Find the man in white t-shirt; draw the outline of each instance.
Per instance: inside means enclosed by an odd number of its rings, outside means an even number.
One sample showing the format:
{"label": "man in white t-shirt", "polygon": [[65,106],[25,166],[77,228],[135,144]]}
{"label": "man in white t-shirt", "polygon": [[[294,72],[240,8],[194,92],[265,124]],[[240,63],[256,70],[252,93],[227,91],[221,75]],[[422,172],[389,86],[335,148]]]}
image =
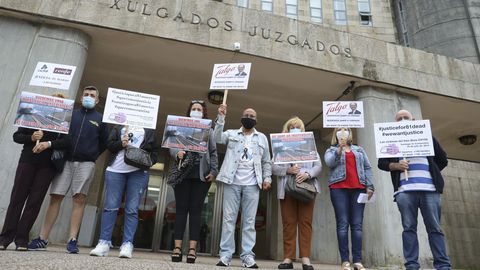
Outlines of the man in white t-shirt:
{"label": "man in white t-shirt", "polygon": [[226,105],[221,105],[218,110],[219,114],[217,117],[214,135],[217,143],[226,144],[227,148],[222,166],[216,179],[223,183],[223,221],[220,245],[220,259],[216,266],[229,266],[235,249],[235,226],[238,213],[241,206],[242,234],[242,250],[240,256],[244,268],[258,268],[253,251],[256,239],[255,220],[259,199],[260,189],[268,190],[271,186],[271,160],[267,138],[263,133],[259,132],[254,128],[257,118],[256,112],[251,108],[244,110],[241,120],[242,128],[224,131],[225,119],[227,109]]}

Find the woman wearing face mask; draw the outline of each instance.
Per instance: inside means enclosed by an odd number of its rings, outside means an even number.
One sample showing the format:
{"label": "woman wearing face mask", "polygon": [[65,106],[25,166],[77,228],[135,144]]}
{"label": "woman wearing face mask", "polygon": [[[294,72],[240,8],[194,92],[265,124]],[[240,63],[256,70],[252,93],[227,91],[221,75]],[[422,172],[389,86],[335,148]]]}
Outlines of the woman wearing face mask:
{"label": "woman wearing face mask", "polygon": [[149,173],[145,168],[132,166],[125,162],[125,149],[128,147],[138,148],[142,149],[148,153],[153,164],[157,163],[158,153],[158,147],[155,137],[155,130],[151,129],[145,129],[141,127],[116,125],[111,131],[108,139],[107,148],[111,153],[108,165],[105,172],[105,198],[101,220],[101,224],[99,241],[96,247],[90,253],[91,256],[97,256],[102,257],[107,256],[111,245],[111,239],[117,218],[118,210],[122,205],[122,199],[125,193],[124,219],[122,244],[120,248],[119,258],[131,258],[133,250],[133,242],[138,223],[138,210],[142,196],[147,188],[149,179]]}
{"label": "woman wearing face mask", "polygon": [[[342,263],[341,270],[347,270],[355,269],[357,270],[365,270],[361,262],[362,258],[361,252],[362,250],[362,231],[363,215],[365,204],[356,202],[361,193],[367,193],[369,200],[373,194],[374,190],[372,179],[373,178],[371,166],[365,151],[361,147],[352,144],[353,137],[351,129],[347,128],[336,128],[333,133],[330,148],[326,150],[325,157],[325,163],[330,169],[328,184],[329,182],[331,200],[334,208],[337,226],[337,239]],[[349,226],[351,232],[353,267],[350,263],[348,236]]]}
{"label": "woman wearing face mask", "polygon": [[[218,172],[218,162],[216,146],[212,132],[210,130],[208,149],[207,153],[199,155],[195,153],[170,149],[171,156],[177,160],[183,160],[188,155],[193,154],[194,157],[193,168],[189,168],[191,172],[182,180],[178,179],[171,184],[174,190],[176,205],[176,215],[174,229],[174,238],[175,246],[171,256],[172,262],[182,262],[182,243],[188,215],[189,219],[189,248],[187,258],[187,263],[195,263],[197,242],[200,238],[201,220],[201,214],[205,198],[212,182],[215,178]],[[203,119],[207,119],[207,108],[204,101],[194,100],[188,105],[187,116],[192,118]]]}
{"label": "woman wearing face mask", "polygon": [[[300,183],[306,181],[315,186],[318,193],[320,190],[319,183],[315,177],[319,176],[322,166],[320,160],[315,162],[295,164],[273,164],[272,169],[273,174],[278,176],[278,187],[277,191],[280,202],[281,208],[283,231],[284,261],[277,267],[280,269],[293,269],[293,262],[296,256],[297,226],[299,233],[298,237],[299,249],[299,254],[301,258],[303,270],[312,270],[313,268],[310,262],[310,254],[312,234],[312,222],[315,199],[309,202],[302,202],[285,193],[285,184],[290,178],[294,178],[296,182]],[[305,131],[303,121],[297,117],[293,117],[286,122],[283,127],[283,133],[296,133]]]}

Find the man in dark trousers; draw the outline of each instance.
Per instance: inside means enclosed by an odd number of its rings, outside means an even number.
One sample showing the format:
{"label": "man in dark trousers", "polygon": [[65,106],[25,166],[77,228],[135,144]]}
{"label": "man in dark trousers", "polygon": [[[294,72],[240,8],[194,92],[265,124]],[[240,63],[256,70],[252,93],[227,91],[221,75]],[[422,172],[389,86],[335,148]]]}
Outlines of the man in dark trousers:
{"label": "man in dark trousers", "polygon": [[28,247],[29,250],[42,250],[46,249],[48,236],[58,216],[61,204],[66,194],[70,189],[73,196],[73,204],[70,223],[70,234],[66,252],[75,254],[79,252],[77,245],[77,239],[85,207],[89,187],[95,172],[95,162],[101,153],[105,150],[108,136],[108,129],[105,123],[102,122],[102,114],[96,111],[94,107],[99,101],[99,92],[97,88],[93,86],[88,86],[83,89],[82,100],[82,108],[73,111],[69,134],[71,137],[71,147],[67,153],[65,166],[63,172],[56,176],[53,181],[50,188],[50,201],[39,237],[31,241]]}
{"label": "man in dark trousers", "polygon": [[[417,233],[418,209],[421,211],[428,235],[430,248],[434,258],[433,264],[436,270],[451,270],[451,263],[446,251],[445,238],[440,225],[441,209],[441,194],[443,193],[444,181],[440,171],[446,167],[448,162],[446,154],[435,138],[433,138],[434,150],[435,156],[429,156],[413,157],[400,160],[399,158],[381,158],[378,162],[378,168],[385,171],[390,171],[392,182],[394,189],[394,197],[400,211],[403,229],[402,238],[406,270],[417,270],[421,268],[418,262],[419,248]],[[395,121],[410,121],[414,119],[411,113],[405,110],[400,110],[395,116]]]}

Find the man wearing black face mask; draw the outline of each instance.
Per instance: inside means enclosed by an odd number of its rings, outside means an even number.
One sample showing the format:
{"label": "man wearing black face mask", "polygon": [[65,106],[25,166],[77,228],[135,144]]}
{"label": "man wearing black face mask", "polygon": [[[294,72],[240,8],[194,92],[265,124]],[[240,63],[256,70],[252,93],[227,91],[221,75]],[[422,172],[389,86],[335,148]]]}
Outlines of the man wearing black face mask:
{"label": "man wearing black face mask", "polygon": [[216,266],[229,266],[235,249],[235,241],[234,237],[236,220],[240,206],[242,207],[242,248],[240,256],[243,266],[247,268],[258,268],[253,251],[256,239],[255,220],[258,205],[260,189],[268,190],[271,185],[271,159],[267,137],[255,129],[257,117],[255,110],[249,108],[244,111],[241,120],[242,128],[224,131],[225,120],[227,105],[221,105],[218,110],[218,114],[214,131],[214,135],[217,143],[226,144],[227,148],[222,166],[216,180],[223,182],[223,221],[220,248],[220,259]]}

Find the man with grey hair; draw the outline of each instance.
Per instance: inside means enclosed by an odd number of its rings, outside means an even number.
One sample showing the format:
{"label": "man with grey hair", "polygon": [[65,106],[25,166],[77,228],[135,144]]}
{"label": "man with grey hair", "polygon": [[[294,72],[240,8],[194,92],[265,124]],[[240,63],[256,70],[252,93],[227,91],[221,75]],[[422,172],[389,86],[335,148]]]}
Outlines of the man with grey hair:
{"label": "man with grey hair", "polygon": [[[390,172],[394,191],[394,197],[401,215],[403,230],[402,237],[405,262],[405,268],[408,270],[417,270],[421,268],[418,262],[419,250],[419,245],[417,235],[418,209],[420,209],[427,230],[430,247],[434,260],[433,264],[436,270],[451,270],[451,263],[446,251],[445,238],[440,225],[441,209],[441,194],[443,193],[444,181],[440,171],[446,167],[448,163],[447,156],[437,140],[433,136],[433,144],[435,156],[430,156],[412,157],[400,160],[399,158],[381,158],[378,162],[378,168],[382,170]],[[406,110],[401,110],[396,113],[395,118],[396,121],[410,121],[414,119],[411,113]]]}

